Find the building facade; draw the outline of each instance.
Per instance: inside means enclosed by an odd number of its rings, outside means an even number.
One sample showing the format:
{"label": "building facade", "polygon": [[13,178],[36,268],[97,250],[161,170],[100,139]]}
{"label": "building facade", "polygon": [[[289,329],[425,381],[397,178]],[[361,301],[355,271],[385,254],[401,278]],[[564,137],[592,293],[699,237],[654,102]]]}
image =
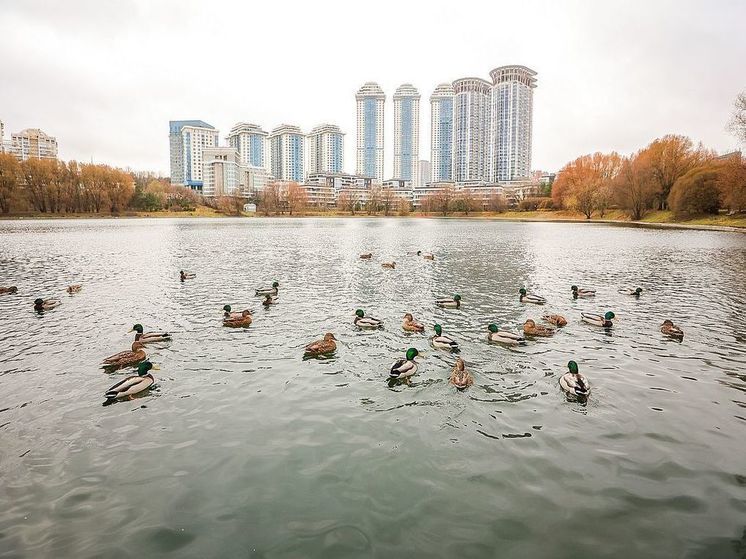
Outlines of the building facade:
{"label": "building facade", "polygon": [[273,130],[269,136],[271,159],[271,174],[278,180],[301,182],[305,179],[305,137],[298,126],[283,124]]}
{"label": "building facade", "polygon": [[58,146],[56,138],[48,135],[39,129],[32,128],[23,130],[20,132],[11,134],[10,141],[5,144],[4,150],[11,154],[15,155],[21,161],[31,158],[48,159],[57,159],[58,153]]}
{"label": "building facade", "polygon": [[423,185],[431,180],[435,182],[449,181],[453,180],[453,112],[454,90],[450,83],[444,83],[437,86],[430,98],[431,114],[431,178],[426,181],[420,181]]}
{"label": "building facade", "polygon": [[368,82],[361,87],[356,94],[357,114],[356,122],[357,126],[356,145],[356,174],[374,178],[378,183],[382,182],[384,174],[384,117],[385,95],[379,85],[373,82]]}
{"label": "building facade", "polygon": [[488,175],[488,151],[490,112],[490,102],[491,84],[485,80],[478,78],[463,78],[453,82],[454,95],[453,106],[453,180],[457,182],[464,182],[476,180],[486,180]]}
{"label": "building facade", "polygon": [[306,139],[307,147],[307,173],[341,173],[344,161],[344,134],[337,125],[323,124],[311,130]]}
{"label": "building facade", "polygon": [[212,126],[200,120],[169,121],[170,164],[171,178],[171,184],[182,185],[197,190],[201,190],[203,186],[203,150],[216,147],[219,143],[219,132]]}
{"label": "building facade", "polygon": [[426,160],[420,160],[419,163],[418,180],[418,184],[415,186],[424,186],[432,181],[431,165],[430,161]]}
{"label": "building facade", "polygon": [[202,189],[202,194],[209,197],[230,196],[243,196],[242,169],[239,152],[234,147],[213,147],[204,149],[202,153],[202,164],[203,168],[202,175],[203,184]]}
{"label": "building facade", "polygon": [[238,122],[231,130],[227,138],[228,145],[234,148],[238,151],[240,158],[242,164],[246,166],[261,167],[269,170],[268,141],[268,133],[259,126],[252,123]]}
{"label": "building facade", "polygon": [[493,182],[525,179],[530,176],[531,163],[533,110],[533,90],[536,86],[536,72],[524,66],[513,65],[495,68],[490,73],[493,84],[491,90],[489,154],[489,180]]}
{"label": "building facade", "polygon": [[419,170],[419,138],[420,130],[419,109],[420,95],[417,89],[410,84],[403,84],[397,88],[393,96],[394,108],[394,178],[410,181],[414,184],[418,183],[417,175]]}

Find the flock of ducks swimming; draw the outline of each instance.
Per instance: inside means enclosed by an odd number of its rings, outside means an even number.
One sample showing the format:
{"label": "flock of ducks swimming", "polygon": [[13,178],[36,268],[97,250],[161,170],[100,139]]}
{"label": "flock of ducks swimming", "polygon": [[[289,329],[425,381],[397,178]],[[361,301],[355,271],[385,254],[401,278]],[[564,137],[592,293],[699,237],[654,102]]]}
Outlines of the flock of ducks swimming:
{"label": "flock of ducks swimming", "polygon": [[[146,332],[139,322],[130,331],[136,334],[130,350],[117,353],[104,359],[101,366],[107,373],[128,367],[137,367],[137,375],[128,376],[106,391],[104,406],[148,390],[156,381],[151,371],[159,368],[148,360],[145,350],[146,344],[172,341],[172,336],[166,332]],[[549,337],[567,324],[567,320],[559,314],[545,314],[542,318],[549,326],[538,324],[532,319],[526,320],[523,326],[523,335],[501,329],[494,323],[487,325],[487,341],[508,346],[524,345],[527,337]],[[579,371],[578,364],[572,360],[568,362],[568,371],[559,380],[559,385],[569,398],[586,401],[591,391],[590,381]],[[389,369],[389,384],[410,383],[410,378],[417,373],[418,365],[415,359],[422,354],[412,346]],[[305,345],[304,357],[330,357],[337,349],[335,334],[328,332],[324,337]],[[473,384],[474,380],[463,359],[458,356],[449,376],[449,382],[459,390],[464,390]],[[247,309],[235,313],[230,305],[224,305],[223,326],[234,328],[246,328],[252,324],[252,312]],[[428,340],[434,349],[449,352],[459,352],[458,341],[444,334],[441,324],[434,324],[434,335]],[[367,315],[363,309],[356,309],[352,323],[359,329],[372,330],[383,328],[383,321]],[[588,324],[607,329],[612,328],[615,314],[609,311],[604,314],[581,313],[581,320]],[[267,307],[278,302],[279,283],[275,281],[270,287],[257,289],[254,295],[264,298],[262,304]],[[425,333],[425,326],[417,321],[411,313],[406,313],[403,318],[402,329],[407,332]],[[661,333],[678,341],[683,340],[683,331],[670,320],[665,320],[660,328]],[[449,309],[461,309],[461,295],[455,294],[450,297],[435,299],[437,307]],[[61,300],[36,298],[34,302],[34,310],[40,313],[54,309],[61,304]],[[519,292],[519,302],[527,304],[546,305],[546,299],[521,288]],[[571,291],[573,298],[590,298],[596,295],[595,290],[583,289],[573,285]],[[640,298],[643,289],[639,288],[619,290],[624,294]],[[180,270],[180,281],[194,279],[196,274]],[[0,294],[16,294],[16,286],[0,287]],[[79,283],[67,287],[67,292],[72,295],[80,292],[82,287]],[[435,260],[434,254],[417,251],[416,256],[429,260]],[[382,262],[384,268],[395,269],[395,262]],[[373,253],[360,254],[360,259],[371,260]]]}

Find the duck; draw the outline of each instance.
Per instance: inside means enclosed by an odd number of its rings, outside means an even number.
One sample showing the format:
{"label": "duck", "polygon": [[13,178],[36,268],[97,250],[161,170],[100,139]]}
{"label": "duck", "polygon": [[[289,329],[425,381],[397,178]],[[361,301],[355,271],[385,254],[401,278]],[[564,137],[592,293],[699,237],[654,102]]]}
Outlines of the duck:
{"label": "duck", "polygon": [[271,305],[277,304],[278,298],[269,294],[266,294],[265,297],[264,301],[262,301],[262,305],[266,307],[270,306]]}
{"label": "duck", "polygon": [[418,366],[414,359],[420,354],[416,348],[409,348],[406,352],[405,357],[397,360],[392,366],[389,373],[390,379],[397,380],[406,379],[406,381],[417,372]]}
{"label": "duck", "polygon": [[619,290],[620,293],[637,297],[639,298],[643,290],[639,287],[635,288],[623,288]]}
{"label": "duck", "polygon": [[667,319],[666,318],[660,328],[661,333],[667,336],[681,340],[684,336],[683,330],[675,325],[671,320]]}
{"label": "duck", "polygon": [[316,340],[305,346],[305,354],[311,356],[327,355],[336,351],[336,339],[333,333],[329,332],[324,335],[323,339]]}
{"label": "duck", "polygon": [[371,259],[372,257],[372,253],[369,252],[367,253],[360,254],[359,258],[362,259]]}
{"label": "duck", "polygon": [[580,289],[574,284],[571,288],[572,293],[574,299],[581,298],[588,298],[593,297],[597,294],[595,290],[585,289]]}
{"label": "duck", "polygon": [[543,320],[558,327],[564,327],[567,323],[567,321],[562,315],[554,314],[543,315]]}
{"label": "duck", "polygon": [[430,260],[434,260],[435,258],[433,254],[428,252],[423,252],[419,250],[417,252],[417,256],[422,256],[423,259]]}
{"label": "duck", "polygon": [[103,360],[101,369],[114,370],[130,366],[134,366],[147,358],[144,348],[145,347],[143,343],[139,341],[134,341],[130,351],[125,351],[109,356]]}
{"label": "duck", "polygon": [[269,295],[276,296],[278,293],[279,282],[274,281],[271,287],[266,288],[262,288],[256,289],[255,296],[264,296]]}
{"label": "duck", "polygon": [[82,285],[80,284],[74,284],[67,287],[67,291],[69,294],[73,294],[78,293],[82,290]]}
{"label": "duck", "polygon": [[196,277],[196,273],[185,272],[184,270],[180,270],[180,281],[184,282],[185,280],[189,279],[193,279]]}
{"label": "duck", "polygon": [[517,334],[504,330],[500,330],[496,324],[493,323],[488,325],[488,341],[512,346],[521,345],[525,345],[525,339]]}
{"label": "duck", "polygon": [[251,325],[252,321],[251,312],[247,309],[246,309],[239,313],[231,311],[231,306],[226,304],[223,308],[224,312],[223,325],[227,327],[247,327]]}
{"label": "duck", "polygon": [[136,332],[135,341],[139,341],[144,344],[158,342],[171,341],[171,334],[164,332],[144,332],[144,328],[140,323],[134,325],[130,331]]}
{"label": "duck", "polygon": [[458,343],[451,338],[442,334],[442,326],[439,324],[435,324],[434,327],[435,335],[429,339],[434,348],[450,351],[459,351]]}
{"label": "duck", "polygon": [[103,404],[105,406],[109,405],[120,399],[126,398],[142,392],[150,388],[156,380],[150,372],[152,370],[159,370],[158,366],[152,364],[148,359],[138,364],[138,375],[129,376],[112,386],[105,394],[106,400]]}
{"label": "duck", "polygon": [[520,295],[518,300],[523,303],[529,303],[541,305],[545,304],[546,300],[542,297],[537,295],[532,294],[528,294],[525,288],[521,288],[519,291]]}
{"label": "duck", "polygon": [[53,309],[60,305],[61,301],[54,299],[47,299],[37,298],[34,302],[34,311],[44,311]]}
{"label": "duck", "polygon": [[0,294],[13,294],[17,293],[17,287],[15,286],[10,286],[8,287],[0,287]]}
{"label": "duck", "polygon": [[411,313],[406,313],[404,316],[404,321],[402,325],[403,330],[411,332],[423,332],[425,328],[423,325],[415,321]]}
{"label": "duck", "polygon": [[391,269],[395,269],[396,264],[397,263],[393,261],[391,262],[385,262],[380,265],[384,268]]}
{"label": "duck", "polygon": [[436,300],[436,305],[442,308],[454,308],[459,309],[460,307],[461,296],[459,294],[455,294],[450,298],[440,298]]}
{"label": "duck", "polygon": [[604,315],[588,313],[581,313],[582,321],[592,325],[607,328],[609,328],[613,326],[612,320],[615,318],[615,314],[611,311],[607,311]]}
{"label": "duck", "polygon": [[365,316],[365,312],[361,309],[357,309],[355,312],[355,316],[354,323],[357,327],[364,329],[377,329],[383,327],[383,322],[382,320],[367,316]]}
{"label": "duck", "polygon": [[529,336],[542,337],[549,337],[555,334],[555,329],[547,327],[541,325],[537,325],[533,319],[527,319],[524,324],[523,327],[524,334]]}
{"label": "duck", "polygon": [[465,363],[463,359],[458,357],[450,374],[449,381],[454,386],[460,391],[462,391],[473,384],[473,377],[469,372],[465,370]]}
{"label": "duck", "polygon": [[590,383],[584,375],[580,374],[577,363],[572,360],[568,362],[568,368],[569,372],[565,373],[558,381],[562,389],[569,397],[581,400],[586,400],[590,394],[591,390]]}

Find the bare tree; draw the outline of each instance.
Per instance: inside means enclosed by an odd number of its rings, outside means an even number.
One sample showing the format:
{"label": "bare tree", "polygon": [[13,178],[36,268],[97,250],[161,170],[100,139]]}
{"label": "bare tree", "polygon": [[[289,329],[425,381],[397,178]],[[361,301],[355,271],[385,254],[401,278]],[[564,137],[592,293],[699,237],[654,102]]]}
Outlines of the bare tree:
{"label": "bare tree", "polygon": [[746,144],[746,91],[739,94],[735,99],[733,113],[729,123],[729,129],[733,135],[737,138],[744,144]]}

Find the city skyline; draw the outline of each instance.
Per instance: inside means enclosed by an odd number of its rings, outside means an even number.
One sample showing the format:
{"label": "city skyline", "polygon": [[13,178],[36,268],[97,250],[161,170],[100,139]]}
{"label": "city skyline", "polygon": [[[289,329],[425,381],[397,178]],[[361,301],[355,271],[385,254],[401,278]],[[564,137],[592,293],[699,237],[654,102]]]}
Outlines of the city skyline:
{"label": "city skyline", "polygon": [[[705,2],[638,4],[623,8],[579,2],[481,6],[480,13],[523,23],[515,29],[508,27],[496,36],[472,31],[471,18],[477,6],[466,2],[442,22],[436,11],[404,6],[402,16],[420,18],[423,25],[413,31],[412,41],[419,44],[417,63],[396,57],[392,47],[362,40],[355,53],[340,53],[340,69],[322,74],[312,65],[297,64],[289,46],[280,48],[272,59],[254,59],[251,73],[236,76],[230,88],[223,78],[205,82],[197,69],[209,66],[226,76],[237,57],[215,57],[214,39],[220,38],[222,53],[238,46],[239,29],[248,18],[269,21],[277,15],[277,7],[221,3],[233,16],[221,19],[215,10],[190,2],[179,3],[179,10],[132,0],[112,8],[76,0],[58,8],[31,2],[3,4],[0,53],[4,62],[0,105],[6,133],[37,127],[58,140],[60,158],[99,162],[168,174],[169,156],[164,140],[163,123],[174,118],[201,118],[225,134],[238,121],[257,122],[267,131],[287,121],[298,125],[305,133],[324,121],[337,124],[347,136],[344,170],[355,172],[355,106],[352,97],[362,83],[375,80],[390,99],[399,84],[412,83],[426,100],[438,84],[471,75],[480,76],[497,64],[523,64],[538,72],[542,83],[534,98],[533,169],[555,170],[580,153],[615,150],[625,154],[667,133],[683,134],[723,152],[739,146],[725,128],[735,96],[743,87],[742,60],[746,58],[746,44],[739,40],[739,23],[746,18],[746,5],[727,1],[712,11]],[[300,35],[304,29],[342,26],[346,17],[338,11],[299,5],[287,31]],[[385,27],[392,3],[383,2],[380,9],[358,25],[363,35]],[[178,35],[198,31],[208,46],[191,46],[187,57],[177,57]],[[430,158],[430,128],[424,106],[420,111],[420,158]],[[314,41],[306,51],[319,54],[334,46],[331,34]],[[384,179],[393,176],[393,142],[386,142]],[[441,32],[451,37],[450,48],[436,51],[427,46]],[[266,42],[273,36],[272,26],[258,26],[256,41]],[[393,139],[393,107],[385,112],[385,136]],[[291,82],[303,84],[301,96]],[[644,8],[646,18],[636,16]]]}

